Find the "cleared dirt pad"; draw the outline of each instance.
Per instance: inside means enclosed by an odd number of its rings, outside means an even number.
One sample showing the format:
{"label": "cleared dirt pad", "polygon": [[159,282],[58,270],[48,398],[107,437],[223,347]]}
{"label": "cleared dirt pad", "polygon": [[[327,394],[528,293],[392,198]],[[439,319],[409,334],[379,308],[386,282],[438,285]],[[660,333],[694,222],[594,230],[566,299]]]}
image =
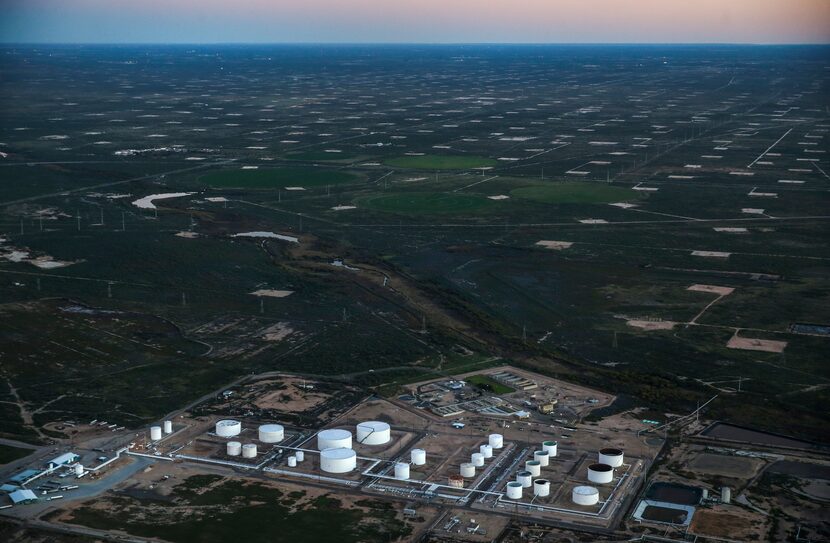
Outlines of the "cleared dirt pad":
{"label": "cleared dirt pad", "polygon": [[757,459],[726,456],[722,455],[703,453],[694,458],[689,464],[690,469],[708,474],[722,476],[739,479],[747,479],[754,475],[763,462]]}
{"label": "cleared dirt pad", "polygon": [[699,509],[694,516],[691,526],[691,533],[706,535],[714,537],[727,537],[731,539],[736,539],[740,534],[744,534],[751,529],[751,522],[746,518],[733,514],[713,510]]}
{"label": "cleared dirt pad", "polygon": [[629,320],[625,322],[629,326],[649,331],[656,330],[671,330],[678,324],[673,321],[658,321],[636,320]]}
{"label": "cleared dirt pad", "polygon": [[544,247],[548,249],[557,250],[562,250],[570,248],[573,244],[573,242],[561,241],[557,241],[541,240],[535,244]]}
{"label": "cleared dirt pad", "polygon": [[262,289],[249,293],[253,295],[258,296],[281,298],[291,295],[294,291],[285,290],[281,290]]}
{"label": "cleared dirt pad", "polygon": [[721,296],[725,296],[731,294],[735,288],[712,285],[698,284],[694,284],[687,288],[688,291],[704,292],[717,294]]}
{"label": "cleared dirt pad", "polygon": [[727,344],[727,348],[778,353],[782,353],[788,344],[784,341],[766,340],[751,338],[744,338],[736,336],[733,336]]}

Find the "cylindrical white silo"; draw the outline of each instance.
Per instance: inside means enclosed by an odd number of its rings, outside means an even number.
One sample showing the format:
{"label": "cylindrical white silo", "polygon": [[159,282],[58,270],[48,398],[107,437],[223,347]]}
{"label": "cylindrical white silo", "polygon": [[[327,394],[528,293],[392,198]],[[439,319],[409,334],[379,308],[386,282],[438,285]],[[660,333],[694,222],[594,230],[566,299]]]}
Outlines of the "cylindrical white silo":
{"label": "cylindrical white silo", "polygon": [[296,451],[294,456],[295,456],[297,462],[303,462],[304,460],[304,451],[297,450],[299,451]]}
{"label": "cylindrical white silo", "polygon": [[572,492],[572,500],[576,505],[589,506],[597,504],[599,500],[599,491],[595,487],[587,486],[576,486]]}
{"label": "cylindrical white silo", "polygon": [[721,486],[721,503],[726,504],[730,504],[731,502],[731,488],[727,486],[723,486],[722,488]]}
{"label": "cylindrical white silo", "polygon": [[598,463],[608,465],[614,468],[622,466],[624,461],[624,455],[622,450],[614,448],[604,448],[599,451],[598,458]]}
{"label": "cylindrical white silo", "polygon": [[424,449],[420,449],[416,448],[411,450],[411,463],[414,465],[424,465],[426,462],[426,452]]}
{"label": "cylindrical white silo", "polygon": [[556,441],[543,441],[542,446],[544,451],[548,452],[550,457],[554,457],[557,456],[558,442]]}
{"label": "cylindrical white silo", "polygon": [[589,466],[588,471],[588,481],[599,484],[607,484],[612,482],[614,471],[612,467],[606,464],[601,464],[597,463]]}
{"label": "cylindrical white silo", "polygon": [[242,458],[255,458],[257,455],[257,444],[246,444],[242,446]]}
{"label": "cylindrical white silo", "polygon": [[156,441],[162,439],[162,427],[160,426],[152,426],[150,429],[150,436],[151,440]]}
{"label": "cylindrical white silo", "polygon": [[534,451],[534,460],[538,461],[543,468],[549,465],[549,453],[546,451]]}
{"label": "cylindrical white silo", "polygon": [[545,479],[536,479],[533,484],[534,495],[540,497],[547,497],[550,493],[550,482]]}
{"label": "cylindrical white silo", "polygon": [[532,474],[528,471],[521,471],[517,473],[516,482],[520,483],[524,488],[530,488],[532,484]]}
{"label": "cylindrical white silo", "polygon": [[408,463],[400,462],[395,464],[394,470],[394,474],[395,478],[401,480],[405,480],[409,479],[410,475],[410,467]]}
{"label": "cylindrical white silo", "polygon": [[81,464],[75,464],[74,467],[74,472],[76,476],[80,476],[83,475],[84,471],[84,466]]}
{"label": "cylindrical white silo", "polygon": [[479,453],[472,453],[471,456],[471,462],[474,466],[479,467],[483,467],[485,462],[483,454]]}
{"label": "cylindrical white silo", "polygon": [[290,467],[296,467],[297,465],[297,460],[296,456],[292,455],[287,457],[287,466]]}
{"label": "cylindrical white silo", "polygon": [[346,473],[355,469],[357,457],[355,451],[349,448],[329,448],[322,450],[320,456],[320,465],[322,470],[329,473]]}
{"label": "cylindrical white silo", "polygon": [[525,467],[526,471],[530,472],[533,477],[538,477],[541,473],[541,465],[539,461],[533,460],[529,460],[525,462]]}
{"label": "cylindrical white silo", "polygon": [[232,456],[240,456],[242,449],[242,443],[235,441],[231,441],[227,443],[226,449],[227,455]]}
{"label": "cylindrical white silo", "polygon": [[352,444],[352,434],[350,431],[342,429],[327,429],[318,433],[317,438],[317,446],[320,451],[327,449],[351,448]]}
{"label": "cylindrical white silo", "polygon": [[484,444],[479,447],[479,452],[483,455],[485,459],[492,458],[493,454],[493,449],[491,445],[487,444]]}
{"label": "cylindrical white silo", "polygon": [[163,423],[163,430],[164,434],[171,434],[173,430],[172,421],[166,419]]}
{"label": "cylindrical white silo", "polygon": [[284,439],[284,426],[277,424],[265,424],[258,427],[258,438],[260,442],[267,443],[278,443]]}
{"label": "cylindrical white silo", "polygon": [[460,476],[467,478],[471,478],[475,476],[476,470],[474,464],[470,463],[462,463],[460,467]]}
{"label": "cylindrical white silo", "polygon": [[215,426],[215,432],[218,437],[233,437],[240,434],[242,429],[241,422],[234,420],[219,420]]}
{"label": "cylindrical white silo", "polygon": [[368,445],[380,445],[388,443],[391,439],[391,429],[389,424],[379,421],[368,421],[359,423],[356,427],[356,438],[358,443]]}
{"label": "cylindrical white silo", "polygon": [[506,498],[514,500],[521,499],[523,486],[520,482],[513,481],[507,483],[506,492]]}
{"label": "cylindrical white silo", "polygon": [[500,434],[490,434],[488,438],[488,442],[490,446],[494,449],[501,449],[503,446],[503,436]]}

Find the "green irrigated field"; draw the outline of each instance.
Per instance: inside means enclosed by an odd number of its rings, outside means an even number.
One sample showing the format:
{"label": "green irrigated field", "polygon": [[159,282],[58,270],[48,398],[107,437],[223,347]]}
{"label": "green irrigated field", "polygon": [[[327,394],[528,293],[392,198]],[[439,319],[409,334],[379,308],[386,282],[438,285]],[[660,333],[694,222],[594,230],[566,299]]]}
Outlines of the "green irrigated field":
{"label": "green irrigated field", "polygon": [[435,170],[461,170],[474,168],[491,167],[497,165],[497,161],[485,157],[477,156],[451,155],[425,155],[421,156],[407,156],[394,158],[386,160],[385,164],[392,167],[401,168]]}
{"label": "green irrigated field", "polygon": [[501,205],[482,196],[451,193],[429,192],[408,192],[406,193],[382,194],[370,196],[358,199],[358,206],[385,212],[412,215],[461,215],[469,213],[478,213],[497,208]]}
{"label": "green irrigated field", "polygon": [[643,198],[642,194],[632,190],[628,187],[614,186],[602,183],[574,182],[565,182],[561,183],[551,183],[522,187],[512,190],[511,195],[518,198],[553,204],[581,204],[623,202]]}
{"label": "green irrigated field", "polygon": [[204,175],[198,181],[212,188],[231,188],[272,189],[293,186],[309,187],[352,182],[358,179],[355,174],[322,168],[306,167],[288,167],[284,168],[250,169],[227,169],[211,172]]}

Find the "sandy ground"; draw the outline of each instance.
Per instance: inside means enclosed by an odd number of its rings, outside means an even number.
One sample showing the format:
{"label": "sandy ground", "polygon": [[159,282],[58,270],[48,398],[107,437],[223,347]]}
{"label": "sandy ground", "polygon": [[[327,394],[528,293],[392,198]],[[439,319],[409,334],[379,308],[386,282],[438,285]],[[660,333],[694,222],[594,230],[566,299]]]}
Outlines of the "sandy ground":
{"label": "sandy ground", "polygon": [[252,295],[262,297],[268,297],[283,298],[291,295],[294,291],[286,290],[261,289],[250,293]]}
{"label": "sandy ground", "polygon": [[687,290],[690,291],[703,292],[717,294],[721,296],[725,296],[731,294],[735,288],[712,285],[699,284],[695,284],[688,287]]}
{"label": "sandy ground", "polygon": [[732,254],[728,252],[708,251],[703,251],[697,250],[691,252],[691,256],[709,257],[714,258],[728,258]]}
{"label": "sandy ground", "polygon": [[672,330],[678,323],[671,321],[657,321],[635,320],[629,320],[625,322],[629,326],[649,331],[656,330]]}
{"label": "sandy ground", "polygon": [[573,242],[561,241],[557,241],[541,240],[535,244],[549,249],[556,250],[562,250],[570,248],[573,244]]}
{"label": "sandy ground", "polygon": [[752,338],[744,338],[734,335],[727,343],[727,348],[779,353],[783,352],[787,345],[786,341],[765,340]]}
{"label": "sandy ground", "polygon": [[753,522],[750,515],[736,507],[719,505],[712,509],[698,509],[695,514],[691,523],[690,532],[698,534],[744,541],[750,540],[753,535],[759,535],[759,529],[753,527]]}

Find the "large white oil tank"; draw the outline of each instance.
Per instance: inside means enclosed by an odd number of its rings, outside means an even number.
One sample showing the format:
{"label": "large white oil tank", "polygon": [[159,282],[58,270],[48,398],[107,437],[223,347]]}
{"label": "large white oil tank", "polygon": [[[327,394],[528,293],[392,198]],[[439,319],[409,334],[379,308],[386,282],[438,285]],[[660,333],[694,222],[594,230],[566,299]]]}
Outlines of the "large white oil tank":
{"label": "large white oil tank", "polygon": [[297,451],[296,451],[294,456],[295,456],[297,462],[303,462],[304,460],[304,451],[299,450]]}
{"label": "large white oil tank", "polygon": [[380,445],[388,443],[391,439],[391,429],[388,423],[377,421],[368,421],[359,423],[356,427],[356,437],[358,443],[368,445]]}
{"label": "large white oil tank", "polygon": [[265,424],[258,427],[258,438],[260,442],[267,443],[278,443],[284,439],[284,426],[277,424]]}
{"label": "large white oil tank", "polygon": [[82,476],[84,472],[84,466],[79,463],[74,465],[74,474],[77,476]]}
{"label": "large white oil tank", "polygon": [[485,462],[485,460],[483,454],[479,453],[475,453],[471,454],[471,462],[474,466],[479,467],[483,467]]}
{"label": "large white oil tank", "polygon": [[544,441],[542,444],[542,450],[548,452],[550,457],[553,457],[557,456],[558,442],[556,441]]}
{"label": "large white oil tank", "polygon": [[287,463],[288,467],[296,467],[297,465],[297,460],[296,456],[292,455],[287,457]]}
{"label": "large white oil tank", "polygon": [[521,483],[516,481],[512,481],[507,483],[506,492],[506,497],[513,500],[522,499],[522,491],[523,487]]}
{"label": "large white oil tank", "polygon": [[318,433],[317,438],[317,445],[319,450],[345,448],[351,448],[352,444],[352,434],[350,431],[343,429],[327,429]]}
{"label": "large white oil tank", "polygon": [[484,444],[479,447],[479,452],[483,455],[485,459],[492,458],[493,454],[493,449],[491,445],[487,444]]}
{"label": "large white oil tank", "polygon": [[154,441],[157,441],[162,439],[162,427],[160,426],[152,426],[150,429],[150,439]]}
{"label": "large white oil tank", "polygon": [[503,446],[503,436],[500,434],[490,434],[488,438],[488,444],[494,449],[501,449]]}
{"label": "large white oil tank", "polygon": [[410,475],[410,467],[408,463],[400,462],[396,462],[394,469],[394,474],[395,478],[401,480],[405,480],[409,479]]}
{"label": "large white oil tank", "polygon": [[601,464],[605,464],[615,468],[622,466],[624,459],[623,451],[616,448],[604,448],[599,451],[598,458],[598,462]]}
{"label": "large white oil tank", "polygon": [[242,446],[242,458],[255,458],[257,455],[257,444],[246,444]]}
{"label": "large white oil tank", "polygon": [[516,483],[517,482],[521,484],[523,488],[530,488],[532,484],[532,474],[528,471],[521,471],[517,473],[516,479]]}
{"label": "large white oil tank", "polygon": [[349,448],[339,447],[337,448],[327,448],[321,451],[320,458],[320,465],[322,470],[329,473],[346,473],[355,470],[357,457],[355,451]]}
{"label": "large white oil tank", "polygon": [[411,450],[411,463],[414,465],[424,465],[426,462],[426,450],[417,448]]}
{"label": "large white oil tank", "polygon": [[721,489],[721,503],[726,504],[730,504],[731,502],[731,488],[727,486],[723,486]]}
{"label": "large white oil tank", "polygon": [[573,503],[583,506],[589,506],[597,504],[599,501],[599,492],[597,488],[589,486],[576,486],[572,492],[572,499]]}
{"label": "large white oil tank", "polygon": [[475,476],[476,469],[474,464],[470,463],[462,463],[460,466],[460,476],[467,478],[471,478]]}
{"label": "large white oil tank", "polygon": [[534,451],[534,460],[538,461],[543,468],[549,465],[549,453],[546,451]]}
{"label": "large white oil tank", "polygon": [[164,434],[171,434],[173,430],[172,421],[166,419],[163,423],[163,430]]}
{"label": "large white oil tank", "polygon": [[533,484],[534,495],[540,497],[547,497],[550,493],[550,482],[545,479],[536,479]]}
{"label": "large white oil tank", "polygon": [[539,461],[533,460],[529,460],[525,462],[525,470],[531,473],[532,477],[538,477],[541,473],[541,465]]}
{"label": "large white oil tank", "polygon": [[234,420],[219,420],[215,426],[215,432],[218,437],[233,437],[239,435],[242,429],[241,422]]}
{"label": "large white oil tank", "polygon": [[227,455],[232,456],[240,456],[242,449],[242,444],[237,441],[231,441],[227,443],[226,449]]}
{"label": "large white oil tank", "polygon": [[607,484],[613,481],[614,470],[610,465],[597,463],[589,466],[588,471],[588,481],[599,484]]}

